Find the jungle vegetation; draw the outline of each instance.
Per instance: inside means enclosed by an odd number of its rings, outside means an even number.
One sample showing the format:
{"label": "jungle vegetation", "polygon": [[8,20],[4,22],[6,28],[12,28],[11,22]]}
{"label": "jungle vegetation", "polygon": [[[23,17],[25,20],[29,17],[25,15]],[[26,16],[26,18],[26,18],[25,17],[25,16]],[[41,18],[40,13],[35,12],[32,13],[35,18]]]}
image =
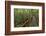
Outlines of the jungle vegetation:
{"label": "jungle vegetation", "polygon": [[22,9],[18,8],[14,8],[14,27],[35,27],[39,26],[39,10],[37,9],[26,9],[20,8]]}

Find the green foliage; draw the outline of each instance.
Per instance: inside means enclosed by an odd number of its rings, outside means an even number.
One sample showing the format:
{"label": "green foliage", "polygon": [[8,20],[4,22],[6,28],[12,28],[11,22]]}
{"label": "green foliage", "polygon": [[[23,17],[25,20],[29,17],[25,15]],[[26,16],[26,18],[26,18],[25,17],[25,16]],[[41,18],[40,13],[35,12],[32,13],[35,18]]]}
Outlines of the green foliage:
{"label": "green foliage", "polygon": [[[37,9],[21,9],[17,8],[19,9],[15,8],[14,11],[14,26],[17,27],[30,27],[39,26],[39,16],[38,13],[39,15],[39,10]],[[23,24],[27,21],[24,20],[28,19],[29,22],[25,24]],[[24,21],[24,22],[23,23],[23,21]]]}

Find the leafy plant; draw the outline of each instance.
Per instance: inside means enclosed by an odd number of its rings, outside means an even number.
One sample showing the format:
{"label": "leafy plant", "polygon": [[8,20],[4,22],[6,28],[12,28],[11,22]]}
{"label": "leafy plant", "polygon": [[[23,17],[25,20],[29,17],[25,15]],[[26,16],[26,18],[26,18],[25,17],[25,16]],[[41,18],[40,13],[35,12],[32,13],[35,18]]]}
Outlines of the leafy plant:
{"label": "leafy plant", "polygon": [[30,27],[39,26],[39,10],[37,9],[24,9],[20,8],[22,9],[16,8],[14,10],[14,26],[17,27]]}

